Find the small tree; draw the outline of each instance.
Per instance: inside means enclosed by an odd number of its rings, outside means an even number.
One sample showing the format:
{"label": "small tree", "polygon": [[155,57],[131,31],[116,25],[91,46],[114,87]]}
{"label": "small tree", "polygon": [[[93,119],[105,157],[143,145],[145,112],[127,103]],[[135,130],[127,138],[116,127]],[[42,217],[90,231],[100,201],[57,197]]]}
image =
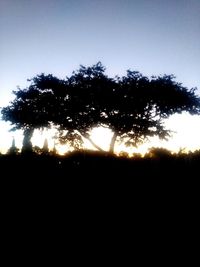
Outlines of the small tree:
{"label": "small tree", "polygon": [[44,154],[48,154],[49,152],[48,142],[46,138],[45,138],[42,150],[43,155]]}
{"label": "small tree", "polygon": [[53,149],[51,154],[53,155],[57,155],[57,152],[55,140],[54,139],[54,144]]}
{"label": "small tree", "polygon": [[7,154],[12,155],[16,155],[17,154],[19,150],[16,146],[15,142],[15,138],[13,137],[11,146],[8,150]]}

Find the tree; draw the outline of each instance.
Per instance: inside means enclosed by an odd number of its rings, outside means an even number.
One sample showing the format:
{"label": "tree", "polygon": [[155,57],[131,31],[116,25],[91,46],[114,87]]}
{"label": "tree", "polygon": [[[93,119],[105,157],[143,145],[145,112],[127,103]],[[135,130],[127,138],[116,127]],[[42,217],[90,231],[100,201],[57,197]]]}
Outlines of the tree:
{"label": "tree", "polygon": [[16,155],[17,154],[19,150],[16,146],[15,142],[15,138],[13,137],[11,146],[8,150],[7,154],[12,155]]}
{"label": "tree", "polygon": [[[129,145],[137,146],[150,137],[157,136],[162,139],[166,139],[170,134],[169,129],[165,129],[164,120],[174,113],[178,112],[187,111],[193,114],[199,114],[200,110],[200,99],[195,93],[195,88],[189,90],[175,81],[174,75],[166,75],[148,78],[136,71],[127,70],[127,75],[121,78],[119,76],[112,79],[105,75],[105,69],[100,62],[88,68],[83,66],[70,77],[66,80],[67,90],[67,96],[63,105],[65,108],[64,115],[61,119],[61,129],[69,129],[68,134],[78,130],[80,135],[89,138],[90,131],[93,127],[102,126],[107,127],[112,130],[113,134],[110,144],[110,150],[113,154],[116,141],[122,141]],[[98,150],[102,149],[92,143]]]}
{"label": "tree", "polygon": [[58,103],[64,83],[62,80],[60,80],[52,75],[47,75],[41,74],[27,81],[31,82],[30,86],[24,89],[18,88],[18,91],[13,91],[15,98],[8,106],[3,108],[1,112],[3,120],[10,121],[13,126],[12,130],[23,129],[24,133],[24,137],[23,141],[22,152],[31,152],[32,150],[31,138],[35,129],[40,128],[49,127],[54,118],[55,113],[54,110]]}
{"label": "tree", "polygon": [[195,88],[189,89],[176,82],[174,75],[167,75],[148,78],[136,71],[132,71],[128,70],[126,76],[121,77],[109,78],[105,73],[105,67],[100,62],[90,67],[86,67],[82,66],[63,81],[52,75],[47,75],[41,74],[31,79],[31,84],[28,88],[14,92],[16,98],[10,105],[2,109],[3,119],[12,123],[15,129],[24,129],[24,146],[31,148],[30,140],[34,129],[39,128],[47,127],[53,124],[58,127],[60,134],[60,139],[64,142],[69,142],[74,148],[81,148],[84,138],[88,139],[97,150],[103,150],[91,140],[90,132],[93,128],[101,126],[106,127],[112,130],[113,134],[110,144],[110,152],[114,152],[115,145],[116,141],[120,141],[130,145],[136,146],[143,142],[150,137],[155,135],[161,138],[167,138],[170,133],[169,129],[165,129],[164,120],[174,113],[178,112],[187,111],[191,114],[200,114],[200,99],[195,93]]}
{"label": "tree", "polygon": [[61,110],[59,113],[61,116],[56,123],[60,125],[60,131],[68,129],[65,138],[74,143],[74,138],[76,141],[76,147],[77,145],[77,139],[79,142],[79,146],[83,142],[83,138],[88,139],[91,144],[98,150],[103,150],[94,143],[90,136],[91,130],[95,127],[101,126],[105,126],[103,114],[104,111],[103,106],[105,102],[105,98],[107,98],[111,96],[112,89],[115,85],[115,81],[107,76],[105,73],[105,68],[99,61],[98,63],[88,68],[81,66],[79,70],[73,72],[71,76],[66,78],[66,93],[63,104],[61,106],[60,104]]}
{"label": "tree", "polygon": [[105,115],[107,118],[107,124],[113,132],[113,137],[111,141],[110,150],[112,153],[114,150],[114,145],[117,138],[124,140],[126,144],[136,146],[140,144],[150,137],[153,136],[157,136],[162,139],[166,139],[170,134],[169,129],[165,129],[163,121],[171,115],[177,112],[187,111],[191,114],[200,114],[200,98],[195,93],[195,89],[193,88],[189,90],[181,85],[182,84],[176,82],[173,75],[168,75],[153,77],[149,79],[138,72],[128,70],[127,75],[121,78],[118,78],[117,86],[114,92],[110,103],[107,104],[108,109],[105,110]]}
{"label": "tree", "polygon": [[27,152],[32,150],[31,138],[35,129],[40,128],[48,127],[52,124],[59,127],[61,143],[67,142],[76,149],[82,147],[83,142],[83,138],[87,138],[97,149],[102,150],[91,139],[89,133],[91,129],[99,124],[99,120],[96,112],[92,106],[92,98],[94,98],[93,94],[96,94],[95,87],[99,82],[99,89],[107,78],[104,74],[103,76],[104,68],[99,62],[95,65],[88,68],[81,66],[79,71],[73,73],[71,77],[65,80],[61,80],[51,74],[47,75],[41,74],[29,80],[31,83],[29,87],[24,89],[17,88],[19,89],[17,91],[13,91],[16,97],[10,104],[10,105],[2,109],[2,116],[3,120],[12,122],[10,123],[15,126],[11,130],[24,129],[24,136],[22,152]]}
{"label": "tree", "polygon": [[45,138],[42,150],[43,154],[48,154],[49,152],[49,150],[47,138]]}

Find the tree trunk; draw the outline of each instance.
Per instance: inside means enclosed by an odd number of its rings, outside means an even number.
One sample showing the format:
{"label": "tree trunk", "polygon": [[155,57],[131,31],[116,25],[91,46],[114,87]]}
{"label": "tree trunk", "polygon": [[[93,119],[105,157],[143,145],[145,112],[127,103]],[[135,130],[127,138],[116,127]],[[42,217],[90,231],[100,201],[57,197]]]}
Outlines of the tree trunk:
{"label": "tree trunk", "polygon": [[95,144],[91,138],[90,137],[86,137],[87,140],[98,150],[103,152],[107,152],[104,150],[96,144]]}
{"label": "tree trunk", "polygon": [[23,135],[24,135],[22,149],[22,153],[28,153],[32,152],[32,146],[31,139],[33,135],[34,129],[35,128],[27,128],[29,129],[25,129]]}
{"label": "tree trunk", "polygon": [[111,140],[109,152],[112,153],[114,153],[114,148],[117,137],[117,133],[114,133],[112,139]]}
{"label": "tree trunk", "polygon": [[92,143],[93,147],[94,147],[98,150],[102,152],[106,152],[106,151],[96,144],[95,143],[90,137],[91,136],[87,133],[82,134],[84,133],[80,133],[82,136],[83,137],[89,141],[91,145]]}
{"label": "tree trunk", "polygon": [[104,150],[96,144],[94,142],[90,137],[89,134],[82,134],[81,132],[81,135],[91,143],[97,150],[103,152],[107,152]]}

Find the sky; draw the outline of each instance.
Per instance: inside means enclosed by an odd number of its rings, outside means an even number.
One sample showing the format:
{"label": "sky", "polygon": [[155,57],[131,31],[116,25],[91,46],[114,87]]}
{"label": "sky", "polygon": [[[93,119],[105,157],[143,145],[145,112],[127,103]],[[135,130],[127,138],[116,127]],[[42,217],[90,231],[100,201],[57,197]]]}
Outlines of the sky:
{"label": "sky", "polygon": [[[19,85],[22,89],[28,85],[27,79],[43,72],[47,74],[51,73],[61,78],[70,75],[72,71],[78,69],[80,64],[88,66],[101,61],[106,68],[109,76],[121,75],[125,74],[127,69],[137,70],[146,76],[168,74],[175,74],[176,80],[188,88],[197,87],[200,95],[200,0],[91,0],[0,0],[0,107],[6,106],[14,98],[12,93]],[[187,140],[196,139],[196,146],[200,148],[200,127],[200,120],[196,117],[191,118],[185,115],[176,119],[172,124],[181,131],[182,137],[187,136],[182,145],[187,145]],[[6,141],[10,142],[11,134],[7,134],[8,125],[0,121],[0,148]],[[192,133],[187,133],[189,128]]]}

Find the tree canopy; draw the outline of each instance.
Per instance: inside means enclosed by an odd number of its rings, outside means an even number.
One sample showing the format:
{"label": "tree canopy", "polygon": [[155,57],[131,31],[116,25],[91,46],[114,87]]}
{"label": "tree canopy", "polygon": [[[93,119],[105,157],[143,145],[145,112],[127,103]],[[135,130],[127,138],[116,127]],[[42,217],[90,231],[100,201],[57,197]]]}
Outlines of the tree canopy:
{"label": "tree canopy", "polygon": [[55,107],[59,105],[60,97],[56,95],[58,91],[61,96],[62,94],[62,90],[64,87],[64,81],[60,80],[52,75],[44,75],[43,73],[27,81],[31,82],[29,87],[23,89],[19,88],[15,91],[13,91],[15,98],[8,106],[3,108],[1,112],[3,120],[10,121],[13,126],[12,130],[20,129],[24,130],[24,137],[22,151],[31,151],[32,149],[31,138],[33,134],[34,129],[49,127],[51,122],[55,120],[54,116],[57,114],[54,111]]}
{"label": "tree canopy", "polygon": [[11,122],[15,129],[23,129],[29,143],[34,129],[39,128],[48,127],[52,124],[58,127],[60,134],[60,140],[70,142],[75,148],[82,144],[83,138],[87,138],[97,149],[102,150],[91,140],[90,133],[93,128],[101,126],[109,128],[114,133],[110,145],[110,151],[114,153],[114,146],[117,139],[129,145],[136,146],[145,141],[148,137],[157,136],[160,138],[168,138],[170,131],[164,127],[163,121],[171,115],[178,112],[186,111],[192,114],[200,114],[200,99],[195,92],[195,88],[189,89],[176,82],[174,75],[153,76],[150,78],[146,77],[139,72],[128,70],[126,76],[111,78],[105,74],[105,68],[100,62],[90,67],[80,66],[78,70],[73,72],[72,75],[61,80],[51,74],[47,75],[43,74],[38,75],[30,80],[30,86],[24,89],[19,88],[14,93],[16,97],[8,106],[2,109],[2,116],[3,120]]}

